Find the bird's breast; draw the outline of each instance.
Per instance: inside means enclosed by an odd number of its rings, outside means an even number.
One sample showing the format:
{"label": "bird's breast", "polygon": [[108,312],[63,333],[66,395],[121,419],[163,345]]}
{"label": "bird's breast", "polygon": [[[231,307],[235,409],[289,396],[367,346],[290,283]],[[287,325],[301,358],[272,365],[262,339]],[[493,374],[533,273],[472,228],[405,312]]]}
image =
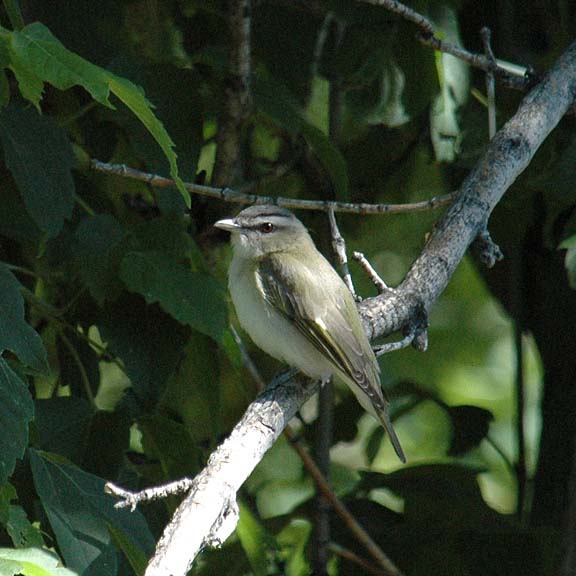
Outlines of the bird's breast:
{"label": "bird's breast", "polygon": [[229,279],[229,288],[239,321],[242,327],[258,347],[271,356],[301,370],[312,377],[321,378],[331,374],[332,367],[310,342],[306,339],[290,321],[266,301],[260,279],[255,266],[247,266],[243,263],[234,259],[231,265]]}

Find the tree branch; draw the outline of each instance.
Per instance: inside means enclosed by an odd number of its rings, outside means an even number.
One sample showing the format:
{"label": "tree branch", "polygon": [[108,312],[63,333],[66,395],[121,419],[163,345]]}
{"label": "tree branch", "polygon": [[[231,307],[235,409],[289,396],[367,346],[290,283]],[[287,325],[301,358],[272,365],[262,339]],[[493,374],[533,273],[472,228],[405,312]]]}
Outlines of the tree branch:
{"label": "tree branch", "polygon": [[[292,209],[322,211],[327,212],[331,210],[341,213],[366,214],[385,214],[414,212],[431,210],[448,204],[455,198],[455,193],[450,193],[435,197],[420,202],[401,204],[386,204],[352,203],[333,201],[325,201],[265,196],[240,192],[227,187],[216,187],[187,182],[183,184],[190,193],[218,199],[227,202],[247,205],[258,204],[272,204]],[[114,164],[106,163],[96,159],[91,159],[89,166],[90,170],[143,182],[153,187],[166,188],[176,188],[174,181],[168,178],[158,175],[141,171],[123,164]]]}
{"label": "tree branch", "polygon": [[395,0],[360,0],[366,3],[380,6],[417,25],[422,30],[417,39],[424,45],[431,47],[435,50],[452,55],[474,67],[503,78],[509,86],[525,91],[533,80],[527,74],[528,70],[520,66],[496,59],[487,55],[483,55],[470,52],[458,45],[445,40],[436,35],[436,30],[433,23],[429,19],[405,5]]}
{"label": "tree branch", "polygon": [[[542,81],[524,99],[518,111],[493,138],[481,159],[465,180],[454,203],[439,221],[425,247],[398,288],[392,293],[387,291],[358,305],[364,326],[371,340],[418,322],[444,289],[466,251],[479,232],[483,231],[490,214],[505,192],[527,166],[541,144],[573,103],[576,92],[576,42],[568,49]],[[194,480],[194,488],[180,506],[158,545],[156,553],[146,572],[146,576],[184,575],[201,547],[222,540],[222,524],[227,525],[224,533],[229,533],[233,523],[224,521],[234,515],[235,493],[302,404],[315,392],[316,387],[303,384],[302,377],[296,376],[287,382],[275,382],[248,407],[245,415],[229,437],[212,455],[207,466]]]}

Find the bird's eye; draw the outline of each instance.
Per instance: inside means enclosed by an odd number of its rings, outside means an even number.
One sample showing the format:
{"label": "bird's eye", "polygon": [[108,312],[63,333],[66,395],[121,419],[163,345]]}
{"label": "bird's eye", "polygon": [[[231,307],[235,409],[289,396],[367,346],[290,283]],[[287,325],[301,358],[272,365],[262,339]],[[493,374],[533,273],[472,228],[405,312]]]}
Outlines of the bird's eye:
{"label": "bird's eye", "polygon": [[275,226],[275,225],[270,222],[266,222],[260,225],[260,230],[265,233],[269,233],[274,231],[276,227]]}

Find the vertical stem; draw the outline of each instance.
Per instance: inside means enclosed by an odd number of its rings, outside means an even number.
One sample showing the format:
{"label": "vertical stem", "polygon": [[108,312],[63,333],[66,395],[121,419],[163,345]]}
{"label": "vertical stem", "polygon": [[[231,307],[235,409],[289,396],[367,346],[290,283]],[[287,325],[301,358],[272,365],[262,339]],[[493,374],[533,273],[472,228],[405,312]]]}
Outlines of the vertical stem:
{"label": "vertical stem", "polygon": [[[489,134],[489,138],[492,139],[496,133],[497,129],[496,120],[495,91],[495,82],[494,73],[489,71],[490,72],[486,72],[486,82],[488,106]],[[496,64],[496,60],[491,47],[491,30],[487,27],[483,27],[481,33],[486,57],[494,64]]]}
{"label": "vertical stem", "polygon": [[24,26],[24,21],[21,10],[19,5],[18,0],[3,0],[3,4],[11,24],[11,25],[14,30],[21,30]]}
{"label": "vertical stem", "polygon": [[516,396],[516,425],[517,447],[518,452],[516,466],[517,486],[517,506],[516,513],[521,522],[525,519],[527,478],[526,459],[525,432],[524,425],[525,388],[524,375],[524,357],[523,334],[521,329],[516,322],[514,335],[516,356],[516,376],[515,380]]}
{"label": "vertical stem", "polygon": [[[318,423],[315,439],[315,455],[317,464],[326,479],[330,480],[330,448],[333,442],[334,394],[334,383],[330,380],[321,386],[318,401]],[[330,503],[322,492],[318,490],[315,500],[316,513],[314,532],[312,565],[315,576],[322,576],[327,575],[327,567],[330,554]],[[342,97],[341,80],[337,72],[333,71],[330,80],[329,103],[329,135],[332,141],[337,145],[341,126],[341,117]],[[324,22],[331,26],[331,31],[334,36],[334,46],[337,48],[341,40],[343,29],[341,24],[329,14]],[[339,236],[344,245],[343,239],[339,234],[333,212],[330,213],[333,244],[338,244],[335,240],[335,234]],[[345,265],[345,275],[347,271],[347,260],[344,247],[342,245],[343,257],[339,254],[339,258]],[[351,286],[351,280],[348,272],[347,278]],[[322,53],[315,55],[320,60]]]}
{"label": "vertical stem", "polygon": [[[326,382],[321,386],[318,397],[318,415],[314,449],[316,463],[323,476],[330,481],[330,449],[333,437],[333,417],[334,387],[331,380]],[[330,555],[330,504],[325,495],[318,490],[315,497],[315,521],[313,539],[312,569],[315,576],[327,576],[327,566]]]}
{"label": "vertical stem", "polygon": [[213,173],[212,184],[219,187],[232,185],[238,170],[242,126],[250,111],[251,98],[250,93],[251,59],[251,0],[229,0],[228,4],[229,52],[229,67],[225,90],[226,100],[224,111],[219,121],[216,156]]}

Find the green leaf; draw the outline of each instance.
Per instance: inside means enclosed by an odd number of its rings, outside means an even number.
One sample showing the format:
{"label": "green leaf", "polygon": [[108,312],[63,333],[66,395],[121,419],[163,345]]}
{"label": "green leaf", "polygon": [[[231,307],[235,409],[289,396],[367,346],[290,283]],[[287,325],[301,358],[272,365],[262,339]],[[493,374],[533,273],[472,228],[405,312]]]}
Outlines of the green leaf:
{"label": "green leaf", "polygon": [[34,408],[31,396],[26,385],[11,369],[4,359],[0,357],[0,429],[2,433],[0,437],[0,484],[5,483],[14,470],[16,460],[22,458],[28,443],[28,425],[33,418]]}
{"label": "green leaf", "polygon": [[129,539],[147,555],[152,551],[154,541],[144,518],[139,512],[121,511],[114,508],[115,499],[104,493],[104,480],[61,461],[53,455],[32,450],[30,453],[32,473],[35,487],[57,540],[59,548],[67,565],[81,574],[97,565],[99,569],[98,576],[116,576],[115,566],[102,562],[103,558],[111,553],[111,537],[108,529],[109,525]]}
{"label": "green leaf", "polygon": [[45,545],[43,537],[39,528],[31,524],[26,512],[21,506],[11,505],[9,509],[9,518],[6,525],[6,529],[13,543],[16,548],[35,547],[41,548]]}
{"label": "green leaf", "polygon": [[74,250],[80,271],[80,274],[90,293],[101,306],[106,299],[114,297],[123,286],[118,278],[118,270],[121,257],[119,247],[125,235],[123,227],[113,216],[106,214],[87,217],[81,221],[75,233],[77,243]]}
{"label": "green leaf", "polygon": [[65,219],[70,218],[73,210],[75,189],[71,171],[75,162],[71,146],[65,132],[50,118],[41,116],[33,110],[11,106],[0,113],[0,139],[3,146],[5,161],[13,176],[23,197],[27,210],[37,225],[51,237],[58,235],[62,228]]}
{"label": "green leaf", "polygon": [[81,462],[86,446],[91,422],[94,416],[94,409],[86,399],[74,396],[69,397],[58,397],[47,399],[36,400],[35,405],[36,416],[35,421],[36,430],[34,446],[45,451],[53,452],[63,456],[74,462]]}
{"label": "green leaf", "polygon": [[196,474],[203,461],[203,456],[200,450],[195,447],[192,439],[186,427],[181,423],[160,415],[154,415],[138,419],[138,426],[142,433],[142,443],[146,456],[151,460],[160,462],[162,469],[162,477],[164,481],[185,477],[191,477]]}
{"label": "green leaf", "polygon": [[[106,81],[107,72],[103,69],[86,61],[81,57],[65,48],[42,23],[36,22],[27,26],[20,31],[15,31],[11,33],[10,49],[12,60],[17,57],[21,65],[27,67],[35,76],[43,81],[48,82],[60,90],[66,90],[76,85],[81,86],[88,91],[95,100],[108,107],[112,107],[109,98],[110,89]],[[30,100],[37,106],[39,101]]]}
{"label": "green leaf", "polygon": [[106,307],[97,322],[102,338],[108,345],[111,352],[122,360],[136,395],[145,409],[152,410],[163,393],[168,379],[176,370],[183,354],[183,349],[190,331],[155,306],[147,306],[139,296],[125,294],[118,302]]}
{"label": "green leaf", "polygon": [[60,559],[52,553],[46,550],[37,548],[31,548],[14,550],[2,548],[0,551],[0,574],[3,576],[78,576],[78,573],[62,566]]}
{"label": "green leaf", "polygon": [[475,406],[467,405],[461,405],[448,408],[448,413],[451,419],[453,430],[450,445],[448,452],[449,456],[460,456],[478,446],[483,439],[487,436],[489,429],[489,425],[493,418],[493,414],[489,411]]}
{"label": "green leaf", "polygon": [[152,105],[146,98],[142,90],[133,83],[91,63],[65,48],[42,23],[34,22],[18,32],[11,32],[10,50],[11,62],[23,95],[38,108],[42,93],[42,82],[47,82],[61,90],[66,90],[78,84],[88,91],[95,100],[106,107],[113,108],[109,98],[111,93],[124,103],[138,118],[154,138],[164,153],[169,163],[171,175],[188,206],[190,206],[190,197],[178,175],[177,157],[173,149],[174,144],[163,125],[152,112]]}
{"label": "green leaf", "polygon": [[138,546],[122,531],[117,529],[112,525],[108,523],[108,529],[113,541],[117,547],[121,549],[128,560],[136,575],[137,576],[143,576],[148,563],[148,558],[142,549]]}
{"label": "green leaf", "polygon": [[158,302],[164,310],[180,322],[219,341],[224,335],[227,325],[227,310],[222,286],[212,277],[203,273],[193,272],[185,265],[163,253],[150,251],[146,252],[128,252],[121,262],[120,276],[130,290],[142,294],[148,303]]}
{"label": "green leaf", "polygon": [[273,544],[271,537],[244,503],[239,501],[239,520],[236,529],[236,533],[248,558],[251,567],[255,576],[265,576],[269,574],[267,552],[270,544]]}
{"label": "green leaf", "polygon": [[25,320],[23,299],[20,292],[21,285],[9,270],[0,265],[0,353],[5,350],[9,350],[16,354],[22,363],[39,371],[44,371],[48,368],[46,351],[40,337],[36,332]]}
{"label": "green leaf", "polygon": [[10,100],[10,87],[8,79],[4,70],[0,70],[0,108],[7,106]]}

